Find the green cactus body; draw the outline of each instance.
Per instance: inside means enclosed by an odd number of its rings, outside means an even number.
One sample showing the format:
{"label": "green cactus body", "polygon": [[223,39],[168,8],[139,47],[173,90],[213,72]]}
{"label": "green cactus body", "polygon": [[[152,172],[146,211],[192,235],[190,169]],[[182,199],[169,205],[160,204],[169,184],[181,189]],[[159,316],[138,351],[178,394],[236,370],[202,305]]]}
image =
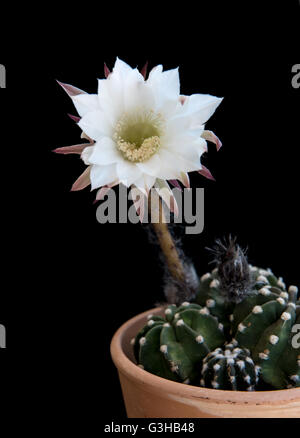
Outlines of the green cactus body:
{"label": "green cactus body", "polygon": [[[184,303],[179,307],[171,305],[166,308],[164,316],[150,316],[147,325],[141,330],[133,341],[134,351],[137,363],[147,371],[170,380],[198,385],[201,378],[201,385],[214,388],[240,390],[265,389],[266,384],[268,388],[281,389],[300,386],[300,350],[294,337],[297,333],[294,329],[300,322],[300,302],[297,289],[294,285],[287,290],[281,278],[277,278],[272,272],[248,265],[250,272],[249,287],[244,296],[238,293],[239,300],[231,303],[226,295],[226,290],[222,290],[223,283],[217,268],[201,277],[199,289],[193,303]],[[234,282],[230,282],[230,296],[234,295]]]}
{"label": "green cactus body", "polygon": [[158,316],[150,316],[147,325],[143,327],[136,337],[133,342],[135,356],[137,363],[147,371],[157,375],[168,379],[186,383],[191,383],[196,382],[199,377],[199,369],[198,365],[209,352],[224,344],[225,340],[223,331],[223,327],[215,316],[211,315],[208,308],[196,304],[184,303],[179,308],[172,304],[165,309],[165,318]]}
{"label": "green cactus body", "polygon": [[237,342],[233,340],[233,342],[226,344],[223,349],[219,348],[210,353],[204,358],[201,373],[200,385],[210,388],[228,390],[245,390],[250,391],[254,390],[258,381],[259,367],[255,366],[254,362],[250,356],[250,353],[248,349],[239,348]]}
{"label": "green cactus body", "polygon": [[287,293],[284,284],[281,279],[277,280],[272,274],[266,271],[262,274],[260,270],[260,275],[256,276],[256,280],[255,287],[251,294],[240,303],[236,305],[233,314],[231,315],[232,329],[232,333],[241,348],[246,348],[250,350],[254,362],[261,367],[261,376],[266,383],[271,385],[277,389],[282,389],[288,386],[299,386],[299,364],[297,350],[291,345],[292,337],[292,328],[296,321],[297,312],[299,312],[299,307],[297,304],[297,288],[292,285]]}
{"label": "green cactus body", "polygon": [[[212,315],[217,317],[220,322],[224,325],[225,332],[229,337],[229,329],[231,328],[230,319],[235,307],[235,304],[228,301],[226,296],[221,289],[218,274],[218,270],[214,269],[211,273],[204,274],[200,279],[200,285],[196,297],[194,301],[200,305],[208,307]],[[255,291],[260,289],[265,285],[277,287],[281,291],[285,291],[285,286],[281,278],[278,279],[270,270],[265,270],[250,266],[253,289],[250,294],[255,293]],[[245,315],[248,313],[246,309]]]}
{"label": "green cactus body", "polygon": [[[300,352],[299,341],[293,346],[293,339],[295,335],[295,331],[291,331],[288,341],[287,346],[280,358],[278,364],[279,369],[284,373],[284,376],[287,381],[287,388],[296,387],[300,387]],[[295,325],[298,325],[298,331],[300,326],[300,302],[297,307],[298,313],[295,323]]]}
{"label": "green cactus body", "polygon": [[230,325],[229,320],[229,315],[232,313],[234,306],[233,304],[228,302],[223,294],[220,293],[219,282],[218,278],[217,269],[214,269],[211,273],[207,273],[203,275],[200,279],[199,288],[196,297],[194,301],[200,305],[209,308],[210,312],[213,316],[217,317],[220,322],[224,325],[225,335],[229,330]]}
{"label": "green cactus body", "polygon": [[232,338],[237,341],[240,347],[249,350],[254,361],[261,369],[261,376],[264,381],[277,389],[295,386],[300,386],[300,349],[294,348],[292,344],[293,335],[292,327],[299,322],[300,308],[300,302],[297,298],[297,288],[291,286],[288,293],[282,279],[275,276],[271,271],[250,266],[252,287],[247,296],[238,304],[228,303],[221,288],[217,269],[201,277],[199,290],[195,300],[199,304],[208,306],[212,315],[217,316],[224,326],[226,336],[228,341]]}

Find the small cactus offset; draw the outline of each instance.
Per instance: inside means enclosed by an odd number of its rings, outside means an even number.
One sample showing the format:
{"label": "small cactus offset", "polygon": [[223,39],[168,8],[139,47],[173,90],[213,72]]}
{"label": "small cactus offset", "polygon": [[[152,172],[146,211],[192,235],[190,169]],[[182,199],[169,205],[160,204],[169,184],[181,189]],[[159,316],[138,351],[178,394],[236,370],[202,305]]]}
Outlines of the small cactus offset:
{"label": "small cactus offset", "polygon": [[204,358],[201,373],[200,385],[216,389],[229,390],[243,390],[252,391],[254,390],[259,378],[259,367],[255,365],[250,355],[250,350],[239,348],[237,341],[233,341],[227,344],[223,348],[218,348],[209,354]]}
{"label": "small cactus offset", "polygon": [[295,331],[293,327],[300,323],[300,301],[297,287],[291,286],[287,289],[282,279],[275,276],[270,269],[265,270],[248,264],[245,253],[231,237],[228,242],[217,241],[212,251],[214,255],[216,266],[212,271],[201,276],[197,292],[193,303],[184,303],[179,307],[171,305],[166,308],[164,317],[156,316],[150,317],[148,323],[140,332],[134,340],[134,349],[137,362],[147,371],[172,380],[213,388],[232,390],[247,390],[280,389],[300,387],[300,348],[294,341]]}
{"label": "small cactus offset", "polygon": [[162,377],[186,383],[194,383],[199,377],[199,371],[197,366],[208,353],[224,343],[225,339],[223,332],[223,325],[219,323],[216,317],[212,316],[206,307],[202,307],[196,304],[191,304],[186,302],[179,307],[172,305],[168,306],[165,310],[165,317],[155,316],[150,315],[146,326],[141,330],[133,341],[135,357],[139,365],[143,367],[145,370]]}

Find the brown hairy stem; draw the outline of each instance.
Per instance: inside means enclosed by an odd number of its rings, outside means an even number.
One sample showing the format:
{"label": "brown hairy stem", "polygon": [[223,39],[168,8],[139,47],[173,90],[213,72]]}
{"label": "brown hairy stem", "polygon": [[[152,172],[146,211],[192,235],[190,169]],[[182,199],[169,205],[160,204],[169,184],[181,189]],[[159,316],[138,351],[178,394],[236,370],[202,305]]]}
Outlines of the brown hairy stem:
{"label": "brown hairy stem", "polygon": [[149,212],[151,212],[152,225],[163,253],[170,273],[175,280],[181,283],[185,283],[185,273],[182,261],[180,257],[174,241],[169,230],[164,213],[163,208],[162,201],[160,197],[158,199],[158,208],[155,209],[152,202],[151,192],[149,195]]}

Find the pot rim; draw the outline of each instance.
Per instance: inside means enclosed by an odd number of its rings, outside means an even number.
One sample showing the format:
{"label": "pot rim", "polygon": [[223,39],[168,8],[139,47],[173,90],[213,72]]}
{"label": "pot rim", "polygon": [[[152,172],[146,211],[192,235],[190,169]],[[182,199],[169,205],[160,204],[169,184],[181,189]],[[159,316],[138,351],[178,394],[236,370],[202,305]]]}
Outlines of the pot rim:
{"label": "pot rim", "polygon": [[253,404],[286,402],[300,399],[300,388],[295,388],[280,390],[246,392],[248,391],[235,391],[215,389],[199,387],[194,386],[172,381],[152,374],[144,370],[131,361],[124,352],[122,346],[122,341],[128,329],[133,325],[146,317],[150,314],[156,314],[161,312],[163,308],[162,307],[149,310],[137,315],[126,322],[116,331],[112,339],[110,350],[113,361],[119,372],[123,374],[132,381],[134,381],[138,384],[149,387],[158,392],[164,391],[175,396],[179,394],[182,397],[201,399],[220,400],[224,401],[225,398],[232,403],[245,403]]}

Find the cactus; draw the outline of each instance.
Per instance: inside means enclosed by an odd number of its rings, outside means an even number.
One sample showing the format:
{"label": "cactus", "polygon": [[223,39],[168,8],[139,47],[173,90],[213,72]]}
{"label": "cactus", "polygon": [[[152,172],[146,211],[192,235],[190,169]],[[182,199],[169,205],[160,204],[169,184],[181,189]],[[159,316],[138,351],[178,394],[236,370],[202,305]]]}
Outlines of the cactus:
{"label": "cactus", "polygon": [[[248,264],[245,254],[232,238],[227,245],[219,241],[213,250],[217,267],[212,272],[202,275],[199,281],[199,287],[193,303],[184,303],[179,307],[171,305],[165,309],[165,318],[153,315],[134,341],[135,356],[138,363],[146,370],[162,377],[181,382],[197,384],[201,381],[201,385],[223,389],[241,390],[264,389],[282,389],[300,386],[300,348],[292,342],[296,333],[293,329],[294,325],[300,324],[300,303],[297,287],[291,286],[287,289],[281,277],[276,277],[270,269],[265,270]],[[241,368],[242,361],[246,363],[245,368]]]}
{"label": "cactus", "polygon": [[[232,316],[236,304],[228,299],[222,287],[220,278],[217,267],[211,272],[209,272],[201,276],[197,293],[194,301],[200,305],[208,307],[212,315],[217,317],[224,326],[225,333],[229,342],[232,333],[230,333]],[[271,270],[265,270],[249,265],[250,275],[250,289],[247,295],[251,295],[265,286],[269,287],[272,286],[280,289],[279,293],[285,290],[285,286],[281,278],[275,277]]]}
{"label": "cactus", "polygon": [[250,355],[250,350],[239,348],[238,343],[234,341],[225,345],[224,349],[218,348],[211,352],[204,358],[201,373],[200,385],[216,389],[231,390],[243,390],[252,391],[254,390],[259,378],[259,367],[255,365]]}
{"label": "cactus", "polygon": [[192,304],[185,302],[181,306],[171,305],[165,309],[165,317],[149,315],[147,325],[141,330],[133,341],[135,356],[138,364],[146,370],[161,377],[185,383],[193,383],[199,380],[199,369],[198,365],[209,352],[224,344],[225,338],[223,332],[223,327],[216,317],[212,316],[207,308],[196,304]]}
{"label": "cactus", "polygon": [[229,317],[233,312],[234,304],[228,301],[220,292],[220,283],[218,275],[217,269],[214,269],[211,273],[207,273],[201,276],[199,284],[199,288],[194,301],[198,304],[209,309],[210,313],[217,318],[223,325],[225,334],[228,339],[230,326],[230,322]]}
{"label": "cactus", "polygon": [[268,275],[259,278],[264,284],[260,289],[254,292],[242,302],[237,304],[232,315],[232,332],[234,337],[241,347],[248,348],[251,352],[253,359],[261,368],[261,375],[264,381],[277,389],[283,389],[289,386],[300,386],[299,376],[300,368],[298,359],[299,349],[293,348],[292,341],[293,334],[292,327],[296,323],[297,313],[299,322],[300,306],[296,304],[298,288],[291,286],[287,293],[284,289],[284,285],[281,280],[277,281],[277,286],[271,286]]}
{"label": "cactus", "polygon": [[[300,387],[300,348],[294,348],[292,341],[294,336],[294,332],[290,333],[287,345],[280,358],[278,363],[278,367],[283,374],[283,378],[287,384],[286,388]],[[299,311],[300,305],[299,301],[296,311],[298,314],[295,324],[298,324],[298,327],[300,327],[300,313]]]}

